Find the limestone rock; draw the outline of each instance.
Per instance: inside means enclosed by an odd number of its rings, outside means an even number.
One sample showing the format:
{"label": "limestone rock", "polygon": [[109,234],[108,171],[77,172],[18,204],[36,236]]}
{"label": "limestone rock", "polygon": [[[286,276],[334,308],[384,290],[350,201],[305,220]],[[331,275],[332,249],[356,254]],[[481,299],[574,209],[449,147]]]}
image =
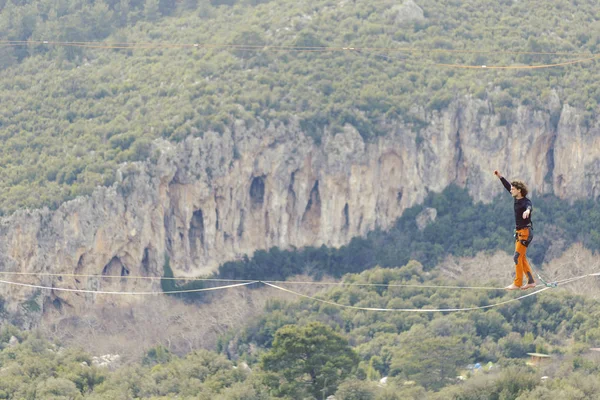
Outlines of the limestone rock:
{"label": "limestone rock", "polygon": [[[514,110],[514,124],[500,126],[490,103],[467,97],[454,100],[446,110],[430,112],[416,107],[411,111],[430,123],[419,130],[392,120],[381,123],[387,135],[367,143],[350,124],[337,134],[326,132],[319,145],[301,131],[298,120],[286,124],[255,122],[251,127],[240,121],[223,133],[206,132],[202,138],[188,138],[177,145],[159,139],[152,144],[159,154],[157,162],[126,163],[119,169],[117,182],[109,188],[99,188],[91,195],[64,203],[56,210],[22,210],[0,220],[0,271],[54,275],[22,276],[3,275],[4,279],[51,288],[43,289],[4,284],[0,286],[5,311],[18,326],[31,327],[47,313],[75,313],[91,304],[123,306],[141,301],[143,297],[66,292],[59,288],[126,292],[160,290],[160,280],[130,278],[162,276],[166,256],[176,276],[194,276],[210,273],[222,263],[262,249],[328,245],[337,247],[376,228],[388,229],[405,209],[421,202],[429,191],[440,191],[452,183],[466,188],[476,201],[488,201],[504,190],[491,171],[499,168],[506,177],[524,179],[535,193],[553,193],[567,199],[600,197],[600,126],[594,121],[585,129],[581,112],[564,104],[557,123],[551,123],[551,110],[541,111],[520,106]],[[560,103],[550,99],[553,108]]]}
{"label": "limestone rock", "polygon": [[419,6],[412,0],[405,0],[403,4],[394,6],[390,10],[391,15],[393,15],[396,24],[401,25],[410,22],[419,22],[425,20],[424,13],[423,9]]}
{"label": "limestone rock", "polygon": [[117,368],[120,364],[121,359],[120,355],[116,354],[115,355],[111,354],[107,354],[100,356],[92,356],[92,365],[101,368],[107,368],[113,370]]}
{"label": "limestone rock", "polygon": [[422,231],[426,226],[435,221],[435,220],[437,216],[437,211],[435,208],[431,208],[427,207],[428,208],[424,208],[417,216],[416,219],[416,223],[419,230]]}
{"label": "limestone rock", "polygon": [[14,336],[11,336],[9,340],[8,347],[13,347],[19,344],[19,340]]}

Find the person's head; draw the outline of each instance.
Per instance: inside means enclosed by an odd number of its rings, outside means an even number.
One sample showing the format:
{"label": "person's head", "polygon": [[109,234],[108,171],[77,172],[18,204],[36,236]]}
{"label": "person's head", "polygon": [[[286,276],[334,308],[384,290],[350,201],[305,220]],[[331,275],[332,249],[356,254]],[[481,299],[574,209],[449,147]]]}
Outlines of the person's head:
{"label": "person's head", "polygon": [[519,180],[515,180],[511,182],[511,193],[514,197],[518,197],[519,193],[522,197],[526,197],[528,193],[528,189],[526,184],[523,181]]}

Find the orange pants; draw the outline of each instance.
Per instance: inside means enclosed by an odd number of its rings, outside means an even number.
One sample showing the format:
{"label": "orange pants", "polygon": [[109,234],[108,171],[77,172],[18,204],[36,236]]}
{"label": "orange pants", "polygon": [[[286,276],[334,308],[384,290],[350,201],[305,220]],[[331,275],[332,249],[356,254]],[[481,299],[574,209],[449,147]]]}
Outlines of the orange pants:
{"label": "orange pants", "polygon": [[524,273],[528,278],[528,282],[533,282],[534,280],[532,275],[532,271],[528,262],[526,255],[527,247],[520,241],[527,241],[530,235],[530,228],[523,228],[516,231],[516,239],[514,259],[516,272],[514,283],[517,286],[523,286],[523,277]]}

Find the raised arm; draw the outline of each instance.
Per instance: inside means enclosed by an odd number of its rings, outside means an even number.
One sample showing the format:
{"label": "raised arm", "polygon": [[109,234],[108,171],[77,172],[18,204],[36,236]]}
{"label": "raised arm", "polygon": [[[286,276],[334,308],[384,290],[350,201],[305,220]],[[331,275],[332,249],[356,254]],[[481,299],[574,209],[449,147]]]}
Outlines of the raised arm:
{"label": "raised arm", "polygon": [[498,170],[494,170],[494,175],[498,177],[508,192],[510,193],[511,188],[511,184],[502,176]]}

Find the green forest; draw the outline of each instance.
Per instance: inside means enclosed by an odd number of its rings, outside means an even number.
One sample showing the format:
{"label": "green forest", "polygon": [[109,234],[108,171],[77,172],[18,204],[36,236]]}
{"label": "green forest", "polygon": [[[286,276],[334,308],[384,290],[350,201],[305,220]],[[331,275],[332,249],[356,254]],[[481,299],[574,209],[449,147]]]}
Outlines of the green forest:
{"label": "green forest", "polygon": [[[197,350],[185,355],[174,355],[161,344],[148,350],[142,360],[111,368],[95,365],[91,355],[44,339],[37,331],[23,332],[5,325],[0,332],[0,399],[221,399],[226,400],[321,399],[333,394],[339,400],[384,400],[417,399],[492,400],[587,399],[600,397],[600,354],[592,350],[600,345],[600,304],[582,296],[570,294],[559,288],[484,311],[453,313],[420,313],[357,311],[309,300],[289,302],[271,299],[262,315],[223,336],[214,351]],[[391,286],[396,285],[443,285],[448,283],[434,271],[426,272],[420,263],[411,261],[400,268],[376,268],[357,274],[344,275],[344,284],[323,292],[319,298],[345,305],[361,307],[433,309],[492,305],[515,297],[502,290],[459,290]],[[527,353],[541,353],[550,356],[544,364],[529,365]]]}
{"label": "green forest", "polygon": [[[590,124],[596,115],[600,93],[594,59],[600,40],[597,3],[589,0],[528,1],[417,0],[421,12],[394,0],[353,1],[315,0],[310,2],[245,0],[0,0],[0,135],[3,145],[0,161],[0,212],[7,215],[20,208],[57,207],[65,200],[90,193],[96,186],[113,184],[116,169],[122,162],[152,159],[151,141],[157,137],[177,141],[209,131],[234,129],[233,121],[243,121],[247,127],[262,123],[285,124],[295,121],[318,143],[324,131],[337,132],[346,124],[354,125],[366,140],[385,134],[390,122],[400,121],[417,130],[427,125],[420,111],[441,111],[454,99],[466,95],[489,101],[492,106],[480,112],[500,114],[499,124],[512,124],[516,106],[523,105],[548,113],[555,124],[560,114],[548,104],[552,93],[582,112],[584,124]],[[592,58],[588,61],[548,69],[478,70],[443,67],[438,64],[505,66],[553,64]],[[295,47],[293,51],[274,46]]]}
{"label": "green forest", "polygon": [[[587,129],[597,117],[600,90],[595,65],[600,43],[600,8],[591,0],[520,1],[446,0],[310,0],[0,0],[0,183],[0,216],[25,208],[58,207],[62,202],[114,183],[117,168],[125,162],[154,159],[151,142],[159,137],[175,143],[211,131],[225,133],[242,120],[246,127],[297,123],[318,145],[324,132],[334,133],[351,123],[367,142],[388,133],[385,128],[398,121],[417,131],[427,126],[423,114],[443,111],[451,102],[466,95],[492,104],[479,112],[499,114],[498,124],[509,126],[515,121],[515,108],[522,105],[548,114],[555,125],[560,115],[549,99],[557,93],[561,102],[578,108]],[[220,336],[217,347],[174,355],[164,343],[149,349],[138,359],[107,366],[97,365],[95,355],[48,338],[36,329],[22,331],[3,320],[0,329],[0,399],[124,399],[320,400],[332,395],[338,400],[563,400],[600,398],[600,304],[586,296],[572,294],[559,287],[488,309],[465,312],[386,312],[360,311],[308,299],[292,301],[270,300],[259,316]],[[317,283],[332,277],[344,283],[319,292],[317,298],[346,306],[419,310],[491,306],[524,294],[488,289],[444,289],[431,286],[455,285],[434,268],[446,255],[471,256],[481,252],[506,251],[508,268],[514,246],[512,200],[506,192],[486,204],[474,202],[463,188],[450,186],[440,193],[430,193],[423,203],[407,209],[390,230],[376,230],[339,248],[268,249],[222,265],[211,278],[283,280],[299,274],[309,274]],[[579,242],[596,254],[600,249],[600,211],[596,200],[563,201],[553,196],[532,194],[535,238],[527,256],[542,274],[550,245],[559,238],[567,246]],[[162,291],[202,288],[203,283],[176,281],[166,257]],[[500,70],[455,68],[441,65],[536,66],[586,60],[555,68]],[[428,206],[437,209],[437,219],[420,231],[415,217]],[[187,294],[180,299],[200,307],[216,296]],[[527,353],[542,353],[550,357],[539,365],[530,365]],[[301,292],[303,288],[282,283],[287,288]],[[465,224],[477,235],[464,235]],[[0,298],[0,317],[4,317],[4,304]]]}

